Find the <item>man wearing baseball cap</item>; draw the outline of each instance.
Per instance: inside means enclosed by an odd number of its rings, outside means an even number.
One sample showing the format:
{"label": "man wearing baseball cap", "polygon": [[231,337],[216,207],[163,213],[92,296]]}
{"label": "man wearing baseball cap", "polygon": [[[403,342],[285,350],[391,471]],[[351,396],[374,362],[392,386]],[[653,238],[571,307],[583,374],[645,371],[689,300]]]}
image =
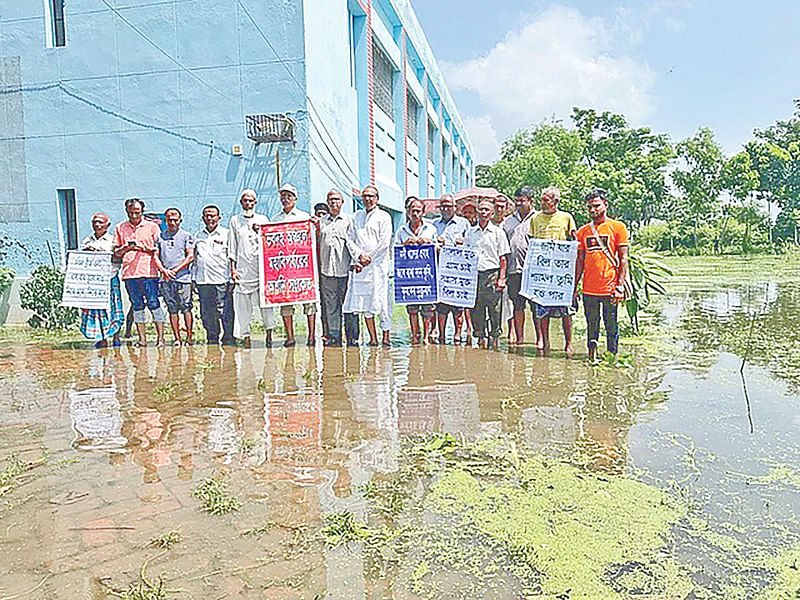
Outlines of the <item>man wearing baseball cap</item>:
{"label": "man wearing baseball cap", "polygon": [[[271,218],[272,223],[300,222],[310,220],[310,215],[296,207],[297,197],[297,190],[293,185],[286,183],[281,186],[279,193],[282,210]],[[294,305],[283,305],[280,310],[287,336],[284,342],[284,347],[291,347],[295,345],[295,341],[293,321]],[[312,347],[315,343],[316,303],[303,303],[303,310],[307,317],[308,336],[307,344]]]}

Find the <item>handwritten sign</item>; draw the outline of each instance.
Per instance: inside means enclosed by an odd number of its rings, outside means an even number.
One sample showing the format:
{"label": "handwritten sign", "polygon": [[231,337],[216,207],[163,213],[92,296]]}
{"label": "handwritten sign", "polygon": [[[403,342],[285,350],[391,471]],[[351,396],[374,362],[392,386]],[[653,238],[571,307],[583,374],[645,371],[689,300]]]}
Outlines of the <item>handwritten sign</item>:
{"label": "handwritten sign", "polygon": [[567,306],[571,304],[573,295],[574,285],[575,266],[577,258],[578,243],[574,241],[547,240],[534,238],[530,240],[527,254],[522,274],[521,295],[526,297],[543,306]]}
{"label": "handwritten sign", "polygon": [[269,224],[261,225],[260,280],[260,306],[270,306],[316,302],[318,298],[317,284],[318,280],[317,269],[315,235],[310,221]]}
{"label": "handwritten sign", "polygon": [[394,246],[394,281],[395,303],[403,305],[414,304],[429,304],[438,302],[437,289],[437,275],[436,254],[435,245]]}
{"label": "handwritten sign", "polygon": [[67,271],[66,271],[61,304],[63,306],[90,309],[110,310],[110,281],[112,277],[111,253],[104,253],[84,251],[69,251],[68,256]]}
{"label": "handwritten sign", "polygon": [[471,308],[475,306],[476,298],[478,273],[477,268],[477,253],[473,248],[445,246],[440,249],[439,262],[438,293],[440,302],[453,306]]}

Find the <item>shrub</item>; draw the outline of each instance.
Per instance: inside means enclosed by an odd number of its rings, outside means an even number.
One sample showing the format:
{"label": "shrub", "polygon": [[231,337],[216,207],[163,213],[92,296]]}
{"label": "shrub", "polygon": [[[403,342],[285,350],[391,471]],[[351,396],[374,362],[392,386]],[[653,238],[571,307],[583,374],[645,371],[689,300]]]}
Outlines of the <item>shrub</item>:
{"label": "shrub", "polygon": [[13,269],[9,267],[0,267],[0,296],[12,285],[15,275],[15,273]]}
{"label": "shrub", "polygon": [[23,309],[31,310],[35,313],[28,320],[28,324],[34,328],[44,327],[49,330],[67,329],[77,321],[78,309],[59,306],[62,297],[64,281],[64,274],[58,267],[44,266],[39,266],[32,272],[30,278],[20,287],[20,302]]}

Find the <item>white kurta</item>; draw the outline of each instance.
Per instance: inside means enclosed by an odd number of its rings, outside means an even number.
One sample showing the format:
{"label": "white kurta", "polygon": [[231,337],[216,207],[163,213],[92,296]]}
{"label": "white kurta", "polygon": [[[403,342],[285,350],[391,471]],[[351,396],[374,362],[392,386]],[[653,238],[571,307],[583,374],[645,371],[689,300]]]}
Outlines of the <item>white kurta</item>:
{"label": "white kurta", "polygon": [[[259,254],[260,250],[259,233],[253,230],[253,224],[261,225],[270,223],[269,219],[263,215],[256,214],[248,218],[241,215],[233,215],[230,222],[228,246],[228,258],[236,262],[236,269],[239,275],[239,279],[234,288],[233,300],[234,306],[234,337],[240,338],[250,337],[250,322],[253,309],[259,306]],[[265,307],[260,310],[262,317],[262,322],[266,330],[274,329],[274,315],[272,307]]]}
{"label": "white kurta", "polygon": [[360,210],[356,212],[348,228],[348,237],[352,251],[352,259],[355,264],[360,255],[366,253],[372,257],[372,262],[359,273],[351,270],[343,309],[343,313],[360,313],[382,316],[382,329],[388,329],[385,317],[388,313],[388,292],[389,272],[391,265],[392,223],[389,214],[377,207],[371,211]]}

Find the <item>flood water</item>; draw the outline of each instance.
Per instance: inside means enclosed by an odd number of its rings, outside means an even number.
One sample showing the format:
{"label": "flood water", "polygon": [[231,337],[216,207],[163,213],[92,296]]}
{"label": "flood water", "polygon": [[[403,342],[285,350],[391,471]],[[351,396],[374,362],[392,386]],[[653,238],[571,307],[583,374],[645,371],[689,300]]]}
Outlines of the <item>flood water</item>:
{"label": "flood water", "polygon": [[[546,588],[521,584],[512,563],[521,557],[498,547],[492,552],[500,568],[491,586],[447,556],[420,562],[414,551],[375,560],[364,543],[333,544],[323,534],[330,515],[352,514],[357,521],[377,526],[407,522],[411,511],[450,538],[451,550],[470,543],[456,523],[405,503],[388,518],[376,507],[374,490],[404,469],[409,444],[425,442],[434,433],[449,433],[458,445],[488,439],[513,440],[525,453],[569,460],[583,455],[582,469],[606,478],[629,477],[678,499],[689,510],[669,531],[659,552],[678,563],[692,589],[660,589],[664,598],[767,598],[779,576],[769,559],[798,543],[800,502],[800,294],[795,280],[767,280],[745,284],[675,285],[656,320],[680,339],[662,347],[622,346],[633,357],[627,367],[590,366],[584,359],[540,358],[532,347],[494,352],[457,346],[340,349],[304,348],[242,349],[190,348],[97,350],[46,344],[10,345],[0,350],[0,458],[7,477],[0,480],[0,598],[107,598],[111,589],[130,598],[505,598],[548,597]],[[193,492],[208,477],[224,483],[241,505],[237,511],[219,515],[205,513]],[[416,480],[400,497],[424,498],[436,474]],[[179,540],[168,550],[149,543],[153,538],[175,531]],[[142,581],[143,570],[150,595],[133,595],[128,586]],[[592,597],[567,587],[559,598]],[[158,576],[170,593],[155,591]],[[15,475],[14,463],[27,469]],[[439,587],[419,585],[433,579]]]}

